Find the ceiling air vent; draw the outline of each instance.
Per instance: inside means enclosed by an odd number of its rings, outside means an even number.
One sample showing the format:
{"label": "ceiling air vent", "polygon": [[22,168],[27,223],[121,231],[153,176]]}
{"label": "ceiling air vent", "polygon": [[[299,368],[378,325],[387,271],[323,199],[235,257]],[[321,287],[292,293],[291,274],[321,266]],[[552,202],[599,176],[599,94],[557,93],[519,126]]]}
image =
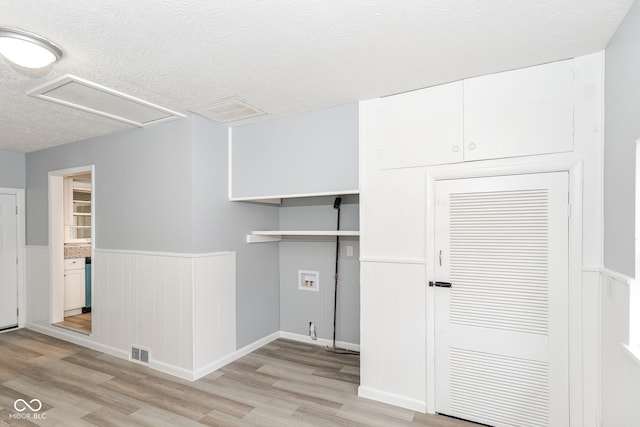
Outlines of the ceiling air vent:
{"label": "ceiling air vent", "polygon": [[76,109],[106,117],[136,126],[145,127],[180,117],[185,117],[184,115],[87,80],[70,75],[67,75],[29,91],[27,95]]}
{"label": "ceiling air vent", "polygon": [[266,112],[248,103],[241,98],[236,96],[232,96],[207,104],[190,108],[187,109],[192,112],[218,122],[222,123],[226,123],[250,118],[267,114]]}

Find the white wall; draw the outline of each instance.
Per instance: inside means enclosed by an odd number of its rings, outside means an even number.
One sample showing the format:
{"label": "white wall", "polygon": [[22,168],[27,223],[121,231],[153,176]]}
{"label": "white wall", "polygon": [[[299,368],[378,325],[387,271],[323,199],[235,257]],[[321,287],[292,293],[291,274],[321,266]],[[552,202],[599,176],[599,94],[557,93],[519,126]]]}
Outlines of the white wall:
{"label": "white wall", "polygon": [[191,317],[193,297],[191,259],[183,257],[173,257],[143,253],[139,254],[116,251],[96,250],[93,257],[94,280],[93,289],[94,303],[92,307],[92,339],[107,346],[128,352],[132,345],[140,346],[150,349],[150,360],[188,370],[193,370],[192,321]]}
{"label": "white wall", "polygon": [[0,187],[24,189],[25,187],[25,154],[21,153],[0,150]]}
{"label": "white wall", "polygon": [[190,119],[181,119],[143,129],[135,129],[33,152],[26,154],[27,245],[48,245],[48,172],[57,170],[94,165],[95,230],[94,243],[97,248],[121,250],[135,250],[192,252],[192,229],[191,206],[192,197],[191,178],[192,133]]}
{"label": "white wall", "polygon": [[278,210],[276,206],[251,203],[231,202],[228,198],[228,171],[229,129],[202,117],[195,116],[191,118],[193,135],[192,154],[192,196],[193,252],[200,253],[227,251],[234,251],[237,257],[236,286],[236,335],[238,348],[248,345],[279,330],[279,302],[278,249],[277,245],[251,245],[246,243],[245,236],[253,230],[277,229],[278,219]]}
{"label": "white wall", "polygon": [[[191,117],[144,129],[137,129],[56,147],[27,154],[27,197],[29,326],[127,358],[132,343],[152,349],[152,363],[161,369],[187,378],[216,366],[220,356],[278,331],[278,293],[277,246],[246,245],[243,236],[253,229],[270,228],[278,221],[277,211],[254,204],[238,204],[227,201],[228,128],[199,117]],[[88,165],[95,165],[95,239],[93,311],[93,335],[87,339],[51,328],[49,270],[48,261],[42,260],[42,253],[48,253],[48,171]],[[236,260],[234,256],[232,278],[228,259],[216,274],[209,267],[195,268],[193,261],[202,255],[237,252],[240,272],[236,277]],[[223,302],[224,306],[214,313],[209,311]],[[196,344],[193,334],[206,339]],[[233,279],[233,292],[226,288]],[[193,299],[196,292],[206,298]]]}
{"label": "white wall", "polygon": [[598,359],[588,354],[598,354],[598,333],[593,328],[591,313],[597,313],[599,305],[596,281],[601,261],[601,152],[602,146],[603,54],[599,53],[576,59],[576,79],[574,85],[574,109],[575,131],[573,152],[508,159],[481,161],[430,167],[412,167],[384,170],[381,166],[380,142],[370,115],[376,101],[361,103],[360,157],[361,183],[360,205],[361,217],[361,293],[362,297],[361,332],[361,395],[415,409],[434,410],[433,375],[432,297],[427,285],[433,257],[428,239],[429,207],[433,203],[432,184],[427,175],[476,176],[500,173],[559,167],[574,170],[574,179],[579,179],[584,190],[572,195],[572,202],[578,207],[573,212],[574,238],[580,245],[573,260],[570,315],[571,390],[571,411],[572,425],[597,425],[598,391]]}
{"label": "white wall", "polygon": [[427,410],[426,399],[426,337],[425,318],[426,314],[425,281],[425,269],[424,264],[378,260],[374,261],[362,261],[361,270],[361,375],[359,395],[365,397],[423,412]]}
{"label": "white wall", "polygon": [[44,323],[50,321],[50,309],[51,305],[50,296],[51,289],[48,285],[49,281],[49,251],[47,246],[27,246],[25,250],[26,266],[26,286],[27,320],[28,323]]}
{"label": "white wall", "polygon": [[640,401],[640,362],[628,353],[622,345],[628,343],[629,333],[629,283],[631,279],[605,272],[601,277],[601,299],[602,381],[602,426],[621,427],[640,425],[640,411],[638,405]]}
{"label": "white wall", "polygon": [[236,351],[236,253],[218,253],[193,258],[193,360],[193,367],[196,379],[222,366],[221,360]]}
{"label": "white wall", "polygon": [[[310,321],[315,322],[317,337],[332,340],[333,329],[334,283],[336,238],[332,237],[306,237],[300,238],[289,238],[278,243],[270,243],[279,246],[280,296],[280,331],[307,336]],[[359,239],[342,237],[340,241],[340,251],[336,337],[337,341],[350,344],[351,349],[360,343],[360,302]],[[332,208],[336,197],[326,196],[291,199],[283,199],[279,209],[280,222],[279,230],[331,230],[336,228],[337,209]],[[358,195],[342,196],[340,229],[345,230],[359,230],[358,215]],[[299,290],[298,285],[298,270],[318,271],[320,276],[319,291]],[[354,254],[349,255],[346,249],[350,246]]]}
{"label": "white wall", "polygon": [[635,182],[635,141],[640,138],[640,121],[637,116],[640,108],[640,38],[640,4],[636,1],[632,6],[606,48],[605,117],[604,184],[605,188],[604,221],[604,264],[607,269],[634,277]]}
{"label": "white wall", "polygon": [[354,103],[282,118],[278,118],[233,127],[231,166],[231,186],[230,191],[232,198],[264,198],[321,193],[340,193],[358,190],[358,105]]}
{"label": "white wall", "polygon": [[605,269],[600,281],[601,309],[601,324],[602,426],[625,426],[640,425],[640,363],[622,347],[629,342],[630,313],[637,314],[640,308],[637,300],[630,301],[629,281],[639,273],[636,269],[638,256],[635,245],[637,207],[636,192],[636,142],[640,137],[640,121],[637,116],[640,109],[640,5],[636,1],[606,47],[605,112],[604,175],[604,265]]}

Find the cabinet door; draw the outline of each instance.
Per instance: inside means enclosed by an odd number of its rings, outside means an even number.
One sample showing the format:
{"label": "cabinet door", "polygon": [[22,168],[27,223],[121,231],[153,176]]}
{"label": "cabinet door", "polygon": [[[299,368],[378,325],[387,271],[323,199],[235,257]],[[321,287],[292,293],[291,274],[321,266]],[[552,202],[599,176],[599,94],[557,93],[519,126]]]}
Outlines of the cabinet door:
{"label": "cabinet door", "polygon": [[573,59],[464,80],[464,138],[465,144],[464,161],[542,154],[569,151],[573,150]]}
{"label": "cabinet door", "polygon": [[85,305],[85,269],[77,269],[75,270],[66,270],[65,274],[64,305],[64,310],[69,310],[81,308]]}
{"label": "cabinet door", "polygon": [[380,99],[378,127],[382,151],[382,160],[381,167],[385,169],[462,162],[463,124],[463,105],[462,81],[451,83],[392,96]]}

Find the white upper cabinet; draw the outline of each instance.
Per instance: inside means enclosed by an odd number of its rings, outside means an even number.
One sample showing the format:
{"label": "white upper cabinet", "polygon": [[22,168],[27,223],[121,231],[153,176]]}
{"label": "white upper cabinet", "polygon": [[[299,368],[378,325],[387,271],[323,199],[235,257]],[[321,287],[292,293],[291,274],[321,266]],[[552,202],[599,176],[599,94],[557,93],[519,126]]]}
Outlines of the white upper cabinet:
{"label": "white upper cabinet", "polygon": [[573,150],[573,60],[568,60],[464,80],[464,161],[542,154],[569,151]]}
{"label": "white upper cabinet", "polygon": [[382,152],[382,169],[461,162],[463,158],[463,83],[461,81],[383,98],[378,102],[377,123]]}
{"label": "white upper cabinet", "polygon": [[373,114],[364,125],[376,135],[380,152],[380,165],[382,169],[424,166],[562,152],[573,150],[574,59],[464,80],[378,99]]}

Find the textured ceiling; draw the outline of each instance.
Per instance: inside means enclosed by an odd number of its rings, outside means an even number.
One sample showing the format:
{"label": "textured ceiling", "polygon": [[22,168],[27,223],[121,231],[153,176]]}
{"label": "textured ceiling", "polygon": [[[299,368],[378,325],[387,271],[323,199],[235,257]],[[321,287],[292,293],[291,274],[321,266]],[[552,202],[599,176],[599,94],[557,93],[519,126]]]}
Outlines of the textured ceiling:
{"label": "textured ceiling", "polygon": [[186,108],[237,95],[270,114],[259,119],[293,114],[438,84],[452,80],[567,58],[602,50],[634,0],[543,0],[527,1],[505,0],[278,0],[82,0],[1,0],[0,26],[19,28],[42,35],[61,46],[66,56],[55,66],[29,75],[0,59],[0,149],[26,152],[131,128],[127,125],[26,96],[26,91],[68,73],[186,114]]}

